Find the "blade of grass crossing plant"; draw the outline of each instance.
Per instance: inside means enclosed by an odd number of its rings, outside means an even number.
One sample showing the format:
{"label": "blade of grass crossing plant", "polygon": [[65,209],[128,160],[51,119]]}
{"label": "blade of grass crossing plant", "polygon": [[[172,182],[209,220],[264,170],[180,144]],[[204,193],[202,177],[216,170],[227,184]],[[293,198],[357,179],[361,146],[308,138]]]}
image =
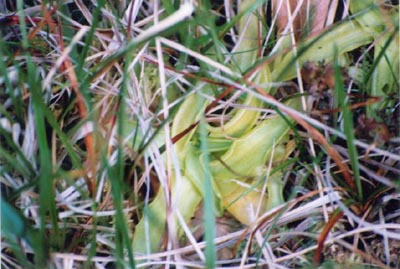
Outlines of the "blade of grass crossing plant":
{"label": "blade of grass crossing plant", "polygon": [[[123,209],[123,200],[124,180],[124,165],[122,144],[120,142],[117,146],[117,160],[114,166],[109,168],[110,181],[111,185],[111,191],[116,212],[115,219],[115,234],[116,246],[117,262],[118,268],[125,268],[124,255],[124,251],[126,248],[128,256],[129,268],[135,268],[135,263],[133,255],[133,251],[129,234]],[[117,114],[117,134],[121,137],[123,133],[124,113],[126,113],[125,108],[125,102],[121,102]],[[126,63],[127,63],[124,68],[123,82],[120,93],[120,99],[124,101],[127,84],[128,83],[127,78],[129,78],[128,69],[132,57],[127,54]]]}
{"label": "blade of grass crossing plant", "polygon": [[353,173],[354,181],[355,181],[358,194],[358,198],[361,202],[363,198],[363,193],[361,183],[358,156],[357,150],[354,142],[355,138],[354,134],[353,115],[350,109],[348,104],[348,100],[346,96],[346,92],[343,81],[340,66],[336,60],[334,63],[334,69],[335,89],[336,97],[339,105],[342,110],[343,122],[343,127],[346,138],[346,142]]}
{"label": "blade of grass crossing plant", "polygon": [[[191,144],[188,145],[189,149],[186,153],[186,156],[184,165],[185,169],[184,173],[186,178],[188,178],[193,185],[201,196],[202,199],[206,197],[204,185],[205,178],[207,178],[206,170],[210,169],[208,168],[210,148],[207,140],[207,152],[203,151],[201,144],[200,149],[196,147]],[[219,193],[216,185],[214,181],[212,181],[212,186],[214,190],[214,195],[213,199],[215,212],[220,213],[222,208],[221,203],[221,197]],[[192,206],[197,208],[197,204]]]}
{"label": "blade of grass crossing plant", "polygon": [[203,206],[204,212],[204,226],[206,246],[205,252],[206,260],[206,267],[212,269],[210,268],[215,268],[216,258],[216,251],[214,241],[216,230],[215,224],[214,207],[215,204],[214,199],[214,195],[211,172],[208,165],[209,163],[209,150],[207,140],[207,134],[206,125],[204,117],[202,117],[200,123],[199,129],[200,133],[201,146],[201,150],[203,153],[204,162],[205,166],[204,173],[204,202]]}

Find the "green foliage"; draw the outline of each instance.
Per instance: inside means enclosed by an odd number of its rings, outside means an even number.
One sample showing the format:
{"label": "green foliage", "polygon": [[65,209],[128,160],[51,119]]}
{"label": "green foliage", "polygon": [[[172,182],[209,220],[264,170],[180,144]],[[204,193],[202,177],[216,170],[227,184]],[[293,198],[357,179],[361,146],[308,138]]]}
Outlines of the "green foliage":
{"label": "green foliage", "polygon": [[[364,233],[384,239],[385,253],[372,262],[381,265],[380,259],[391,265],[389,243],[396,238],[393,218],[398,212],[384,216],[393,206],[398,188],[393,182],[398,174],[397,137],[393,116],[398,110],[399,68],[398,6],[359,0],[345,1],[351,14],[319,34],[293,42],[289,35],[277,34],[270,10],[270,1],[248,0],[238,2],[202,1],[197,3],[174,1],[121,1],[113,3],[101,0],[94,6],[86,1],[27,2],[17,0],[15,13],[0,19],[0,31],[6,35],[0,42],[0,149],[1,217],[4,264],[9,267],[37,268],[56,267],[73,260],[69,267],[134,268],[165,264],[213,268],[226,265],[239,266],[239,261],[221,256],[220,248],[238,246],[236,256],[250,267],[274,264],[293,268],[309,263],[310,253],[334,210],[341,210],[341,200],[357,202],[345,207],[353,212],[333,225],[330,240],[334,244],[347,246],[341,235],[353,236],[353,247],[372,242]],[[342,162],[350,167],[349,173],[357,188],[347,186],[331,157],[332,150],[338,152]],[[221,223],[221,219],[248,227],[224,241],[214,241],[230,231]],[[322,69],[332,67],[332,74],[324,70],[313,77],[301,68],[309,62]],[[196,257],[182,247],[188,239],[196,252]],[[341,268],[328,259],[320,268]],[[202,236],[196,235],[194,224],[199,217]],[[75,20],[72,9],[78,13],[84,25]],[[350,235],[345,234],[350,227],[361,230]],[[300,255],[289,259],[285,256],[293,252]],[[367,226],[357,220],[360,216],[368,222]]]}

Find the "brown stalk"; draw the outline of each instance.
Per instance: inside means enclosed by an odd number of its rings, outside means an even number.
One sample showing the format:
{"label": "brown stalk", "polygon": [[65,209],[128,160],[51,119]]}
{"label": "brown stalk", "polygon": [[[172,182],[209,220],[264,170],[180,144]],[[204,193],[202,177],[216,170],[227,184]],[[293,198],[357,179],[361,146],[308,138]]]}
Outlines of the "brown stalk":
{"label": "brown stalk", "polygon": [[[350,110],[355,110],[355,109],[368,106],[372,104],[380,102],[382,99],[382,97],[370,97],[369,99],[363,102],[359,102],[351,105],[348,107]],[[342,110],[342,108],[337,108],[333,109],[328,109],[320,110],[317,112],[323,113],[321,114],[330,113],[341,112]],[[350,95],[353,96],[355,95]]]}
{"label": "brown stalk", "polygon": [[[57,40],[60,47],[60,51],[63,52],[65,47],[63,42],[62,25],[61,21],[59,18],[57,23],[52,19],[52,15],[56,12],[57,8],[53,6],[53,9],[48,10],[43,3],[42,8],[43,19],[35,18],[26,19],[26,23],[37,23],[37,25],[30,30],[27,37],[29,40],[33,39],[40,30],[47,25],[49,26],[51,31],[55,31]],[[67,76],[70,81],[71,87],[77,95],[77,101],[81,117],[86,118],[88,113],[84,104],[83,97],[79,89],[79,84],[75,73],[73,67],[72,63],[69,57],[66,57],[66,59],[63,63],[61,69],[67,71]],[[86,147],[88,148],[89,156],[90,171],[92,172],[92,176],[96,175],[95,174],[95,169],[94,156],[93,143],[91,134],[88,134],[85,138]],[[7,18],[4,23],[7,25],[13,25],[19,23],[19,17],[14,15],[5,17]],[[94,180],[87,180],[86,184],[87,183],[90,193],[94,193],[95,188],[94,184]],[[21,51],[18,51],[14,54],[18,55]]]}
{"label": "brown stalk", "polygon": [[[80,115],[82,119],[86,119],[88,113],[84,102],[84,98],[81,92],[76,74],[71,60],[68,55],[64,61],[61,68],[66,71],[67,78],[70,82],[70,85],[77,97],[77,102]],[[86,183],[88,186],[89,192],[93,195],[95,191],[95,181],[94,179],[96,174],[95,167],[95,155],[93,139],[92,134],[88,133],[85,137],[85,144],[88,150],[89,170],[91,172],[91,176],[85,177]],[[61,19],[57,16],[56,31],[56,35],[59,47],[62,54],[65,49],[63,40],[62,23]],[[47,21],[52,21],[49,13],[44,10],[44,16]],[[53,13],[56,9],[56,6],[53,10]]]}
{"label": "brown stalk", "polygon": [[329,233],[336,223],[343,217],[344,213],[342,211],[338,211],[333,214],[333,216],[329,220],[326,225],[325,225],[323,230],[319,236],[317,241],[318,243],[317,248],[314,254],[314,266],[317,267],[320,265],[323,260],[323,251],[324,243]]}

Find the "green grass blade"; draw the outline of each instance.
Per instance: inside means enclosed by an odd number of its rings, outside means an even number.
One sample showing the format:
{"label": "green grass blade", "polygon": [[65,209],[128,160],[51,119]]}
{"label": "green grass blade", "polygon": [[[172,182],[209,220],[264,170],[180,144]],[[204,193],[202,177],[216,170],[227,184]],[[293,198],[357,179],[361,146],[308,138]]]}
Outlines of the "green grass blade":
{"label": "green grass blade", "polygon": [[[61,247],[62,243],[58,239],[59,232],[57,218],[57,212],[55,202],[54,187],[53,168],[50,148],[49,148],[43,111],[42,106],[43,101],[40,83],[37,81],[35,69],[33,62],[31,60],[29,55],[27,55],[28,74],[28,78],[32,100],[32,108],[34,116],[35,126],[35,130],[39,152],[39,162],[40,168],[38,181],[39,191],[39,200],[40,226],[41,238],[45,238],[47,219],[47,215],[49,214],[53,232],[50,238],[50,244],[53,244],[58,247]],[[34,242],[39,245],[45,242]],[[42,264],[43,264],[43,261],[37,261]]]}
{"label": "green grass blade", "polygon": [[[125,187],[124,178],[124,161],[123,157],[124,155],[122,145],[119,143],[117,147],[117,159],[116,164],[111,167],[108,167],[108,173],[111,186],[111,191],[116,212],[115,219],[115,239],[117,263],[118,268],[125,268],[124,255],[125,250],[127,251],[129,268],[135,268],[135,263],[133,255],[133,251],[131,238],[130,238],[123,209],[123,196]],[[123,127],[125,108],[124,102],[120,102],[120,104],[117,116],[117,133],[121,138],[123,131]],[[120,92],[120,99],[124,101],[127,83],[126,78],[129,77],[127,69],[129,65],[125,65],[123,86]],[[129,59],[126,63],[130,63]]]}
{"label": "green grass blade", "polygon": [[216,250],[214,242],[216,232],[214,210],[215,206],[213,185],[211,172],[208,165],[210,161],[209,154],[208,155],[209,150],[207,138],[207,134],[206,125],[204,117],[202,117],[199,128],[200,134],[202,156],[204,159],[203,165],[204,163],[204,199],[203,207],[204,213],[204,223],[205,237],[206,247],[205,251],[206,261],[206,268],[215,268],[216,260]]}
{"label": "green grass blade", "polygon": [[355,180],[358,198],[361,202],[363,199],[363,192],[361,183],[359,162],[357,149],[354,140],[355,140],[353,118],[353,114],[349,107],[349,103],[346,94],[346,90],[344,86],[341,69],[335,56],[334,68],[335,88],[336,97],[338,104],[342,111],[343,121],[343,130],[346,137],[346,141],[347,147],[349,153],[350,163],[352,168],[354,181]]}

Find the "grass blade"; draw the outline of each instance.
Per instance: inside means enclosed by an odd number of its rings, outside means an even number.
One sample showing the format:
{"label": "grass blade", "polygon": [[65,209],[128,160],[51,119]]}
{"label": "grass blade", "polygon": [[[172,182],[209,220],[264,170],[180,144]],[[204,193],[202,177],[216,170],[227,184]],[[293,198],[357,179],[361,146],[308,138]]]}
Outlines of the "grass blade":
{"label": "grass blade", "polygon": [[346,143],[349,154],[350,162],[352,169],[353,173],[353,177],[356,185],[357,193],[359,201],[363,201],[363,191],[361,183],[359,162],[357,149],[355,145],[354,127],[353,120],[353,116],[352,112],[349,107],[349,103],[344,86],[341,69],[337,61],[337,58],[335,58],[334,67],[335,91],[339,107],[340,107],[342,111],[343,121],[343,130],[345,134],[346,138]]}

